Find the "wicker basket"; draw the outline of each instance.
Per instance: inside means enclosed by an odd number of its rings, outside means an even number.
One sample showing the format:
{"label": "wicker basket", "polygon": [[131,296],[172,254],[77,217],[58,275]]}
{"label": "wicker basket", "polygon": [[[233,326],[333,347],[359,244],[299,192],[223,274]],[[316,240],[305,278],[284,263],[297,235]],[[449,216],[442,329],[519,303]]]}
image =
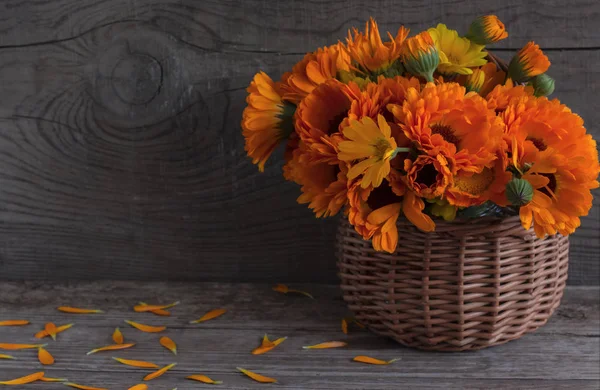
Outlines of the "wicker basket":
{"label": "wicker basket", "polygon": [[504,343],[517,338],[544,325],[560,302],[567,277],[569,239],[558,235],[539,240],[533,232],[524,230],[517,216],[503,219],[475,219],[467,221],[437,222],[435,233],[422,233],[406,220],[398,221],[399,241],[395,254],[380,253],[373,250],[370,242],[364,240],[344,218],[341,222],[337,239],[340,276],[344,298],[358,320],[376,333],[390,337],[404,345],[428,350],[451,351],[474,350]]}

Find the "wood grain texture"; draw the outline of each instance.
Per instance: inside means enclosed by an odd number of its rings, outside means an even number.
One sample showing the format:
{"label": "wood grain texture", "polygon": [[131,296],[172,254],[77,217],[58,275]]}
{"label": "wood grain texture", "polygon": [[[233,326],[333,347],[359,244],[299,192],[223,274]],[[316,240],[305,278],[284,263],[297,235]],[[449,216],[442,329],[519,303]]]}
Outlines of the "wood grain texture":
{"label": "wood grain texture", "polygon": [[[600,18],[600,4],[591,0],[569,2],[469,1],[293,1],[282,3],[243,1],[139,0],[135,2],[72,0],[26,2],[11,0],[0,2],[0,279],[86,279],[109,278],[149,280],[260,281],[272,280],[336,282],[333,244],[336,220],[315,220],[306,208],[295,203],[299,188],[280,177],[281,153],[269,162],[266,174],[259,174],[245,156],[239,125],[247,83],[258,69],[278,77],[308,51],[343,38],[349,26],[360,25],[372,13],[384,28],[395,29],[402,22],[416,31],[440,21],[464,30],[476,14],[495,12],[507,23],[511,36],[499,46],[500,56],[533,38],[545,48],[553,64],[549,73],[557,79],[557,95],[585,119],[591,133],[600,138],[600,113],[592,103],[599,89],[600,33],[595,27]],[[571,284],[598,284],[600,279],[600,209],[597,204],[572,240]]]}
{"label": "wood grain texture", "polygon": [[[29,327],[0,327],[0,342],[34,342],[33,334],[48,321],[61,323],[76,322],[73,328],[59,335],[56,342],[49,341],[48,350],[56,357],[56,364],[45,368],[47,375],[62,377],[85,384],[120,389],[139,383],[147,371],[122,366],[112,360],[111,356],[150,361],[160,365],[178,362],[174,370],[150,384],[164,388],[194,389],[200,387],[182,378],[195,373],[202,373],[225,382],[225,388],[238,389],[263,388],[234,371],[240,366],[277,378],[280,383],[276,388],[293,389],[385,389],[401,387],[415,389],[555,389],[596,389],[600,383],[600,290],[592,287],[568,287],[562,305],[547,325],[517,341],[493,348],[467,353],[439,353],[411,350],[367,332],[351,328],[348,337],[340,332],[340,321],[347,313],[337,285],[295,285],[314,294],[315,300],[272,292],[271,285],[257,284],[105,282],[63,284],[0,283],[0,318],[27,318],[33,322]],[[33,351],[16,352],[19,361],[0,361],[0,378],[24,375],[40,369]],[[173,317],[160,317],[147,313],[134,313],[132,307],[141,299],[155,304],[176,300],[181,300],[181,305],[172,309]],[[131,350],[84,355],[91,349],[111,342],[111,333],[119,325],[127,341],[137,343]],[[264,333],[289,339],[266,355],[254,356],[249,352],[257,346]],[[353,363],[350,358],[360,354],[389,359],[398,357],[402,360],[392,366],[378,367]],[[56,307],[65,304],[103,308],[107,313],[98,315],[69,315],[56,311]],[[168,329],[162,334],[147,334],[123,325],[126,318],[145,323],[166,325]],[[349,344],[347,348],[306,352],[300,347],[327,340],[345,340]],[[224,307],[229,311],[219,319],[192,326],[188,321],[215,307]],[[164,333],[178,344],[178,355],[174,356],[158,344],[158,339]],[[47,384],[44,389],[59,389],[63,386]]]}

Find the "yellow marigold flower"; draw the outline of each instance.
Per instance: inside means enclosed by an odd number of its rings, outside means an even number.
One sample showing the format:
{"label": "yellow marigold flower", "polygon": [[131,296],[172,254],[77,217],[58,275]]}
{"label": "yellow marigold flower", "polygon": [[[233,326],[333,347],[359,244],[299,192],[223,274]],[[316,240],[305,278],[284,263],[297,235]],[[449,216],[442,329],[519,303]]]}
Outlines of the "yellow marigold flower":
{"label": "yellow marigold flower", "polygon": [[504,24],[494,15],[488,15],[484,16],[481,16],[475,19],[470,26],[469,31],[466,37],[476,44],[485,45],[499,41],[508,37],[508,33],[506,32]]}
{"label": "yellow marigold flower", "polygon": [[438,66],[440,59],[438,50],[430,34],[426,31],[407,39],[402,46],[401,53],[401,59],[407,71],[414,75],[424,77],[428,82],[433,82],[433,73]]}
{"label": "yellow marigold flower", "polygon": [[513,57],[509,65],[508,72],[510,78],[517,83],[523,83],[531,78],[546,72],[550,66],[550,62],[547,56],[542,51],[537,44],[533,42],[529,42]]}
{"label": "yellow marigold flower", "polygon": [[348,31],[347,44],[347,49],[352,59],[361,67],[363,71],[376,72],[380,72],[391,66],[399,57],[402,44],[408,35],[409,30],[401,26],[398,31],[395,37],[388,33],[389,41],[383,42],[381,38],[377,24],[372,17],[366,24],[364,33],[360,32],[355,27],[352,31]]}
{"label": "yellow marigold flower", "polygon": [[369,186],[377,187],[382,184],[383,179],[390,173],[390,161],[397,153],[397,145],[395,140],[391,135],[391,129],[383,115],[378,115],[378,122],[376,123],[369,117],[365,117],[360,121],[350,121],[350,126],[343,128],[343,135],[349,141],[341,141],[338,146],[339,149],[338,158],[349,163],[359,160],[361,161],[351,166],[348,173],[348,179],[352,180],[362,174],[364,175],[360,182],[363,189]]}
{"label": "yellow marigold flower", "polygon": [[247,89],[248,95],[246,100],[248,105],[244,110],[241,124],[245,141],[245,149],[249,157],[251,157],[254,164],[257,164],[260,171],[264,171],[264,165],[277,145],[288,138],[294,129],[293,120],[295,109],[293,104],[283,101],[281,94],[281,89],[264,71],[255,75],[250,85]]}
{"label": "yellow marigold flower", "polygon": [[482,89],[485,82],[486,77],[485,72],[480,68],[476,68],[478,69],[473,70],[473,73],[467,76],[464,85],[467,92],[478,92]]}
{"label": "yellow marigold flower", "polygon": [[459,37],[458,32],[447,28],[445,24],[439,24],[434,28],[427,29],[436,45],[439,55],[439,64],[437,69],[440,73],[448,75],[457,73],[467,75],[472,73],[472,68],[486,64],[487,60],[485,58],[487,54],[483,51],[484,47],[475,43],[468,39],[463,37]]}

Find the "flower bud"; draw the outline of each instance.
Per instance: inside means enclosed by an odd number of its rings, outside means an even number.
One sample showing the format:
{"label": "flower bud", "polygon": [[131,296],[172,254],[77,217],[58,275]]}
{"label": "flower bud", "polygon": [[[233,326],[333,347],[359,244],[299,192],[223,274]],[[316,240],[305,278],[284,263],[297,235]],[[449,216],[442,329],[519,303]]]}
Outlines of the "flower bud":
{"label": "flower bud", "polygon": [[475,43],[480,45],[484,45],[496,42],[506,38],[508,34],[503,23],[494,15],[487,15],[485,16],[481,16],[473,21],[466,36],[470,40]]}
{"label": "flower bud", "polygon": [[546,72],[551,64],[548,58],[542,51],[537,44],[529,42],[513,57],[509,65],[508,72],[510,78],[517,83],[523,83],[536,76]]}
{"label": "flower bud", "polygon": [[413,37],[406,39],[401,49],[401,59],[404,64],[405,69],[411,74],[425,78],[429,82],[433,82],[433,74],[439,63],[439,54],[433,40],[428,32],[425,31]]}
{"label": "flower bud", "polygon": [[507,198],[511,205],[518,206],[522,206],[528,204],[532,200],[534,191],[532,186],[528,181],[524,179],[514,178],[507,184],[506,189],[506,194]]}
{"label": "flower bud", "polygon": [[547,96],[553,93],[555,88],[555,80],[546,74],[545,73],[537,76],[532,79],[530,83],[534,90],[534,95],[538,97],[543,96]]}

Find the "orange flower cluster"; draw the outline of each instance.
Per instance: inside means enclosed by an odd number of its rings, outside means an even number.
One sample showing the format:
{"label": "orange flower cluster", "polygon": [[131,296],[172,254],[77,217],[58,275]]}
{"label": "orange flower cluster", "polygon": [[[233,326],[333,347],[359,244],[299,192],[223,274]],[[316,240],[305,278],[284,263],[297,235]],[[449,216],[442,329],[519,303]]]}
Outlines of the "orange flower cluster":
{"label": "orange flower cluster", "polygon": [[554,81],[545,73],[551,63],[537,45],[530,41],[505,67],[485,51],[485,45],[508,37],[504,25],[496,16],[488,15],[476,19],[464,36],[442,24],[411,37],[404,27],[383,39],[374,20],[367,22],[364,32],[354,29],[349,32],[347,40],[308,54],[276,83],[263,72],[256,75],[249,88],[242,124],[248,154],[261,170],[278,143],[286,143],[284,177],[302,186],[298,202],[307,204],[317,217],[332,216],[342,211],[356,230],[379,251],[394,252],[398,242],[397,219],[403,216],[424,232],[434,231],[436,217],[448,220],[477,214],[492,202],[501,213],[520,215],[524,228],[533,228],[538,236],[573,233],[592,206],[591,188],[597,188],[600,169],[595,141],[586,133],[582,119],[557,100],[545,97],[554,90]]}

